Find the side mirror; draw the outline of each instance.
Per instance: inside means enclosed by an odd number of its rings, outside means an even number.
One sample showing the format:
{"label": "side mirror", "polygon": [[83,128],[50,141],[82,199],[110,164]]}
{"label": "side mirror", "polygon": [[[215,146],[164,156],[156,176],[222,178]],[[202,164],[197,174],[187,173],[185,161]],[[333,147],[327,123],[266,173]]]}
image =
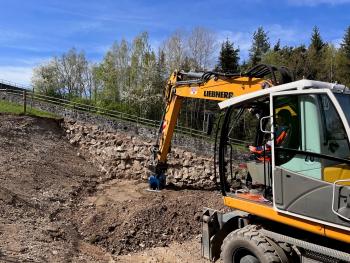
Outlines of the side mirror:
{"label": "side mirror", "polygon": [[260,119],[260,131],[267,134],[271,134],[274,132],[264,130],[263,128],[264,120],[267,119],[271,119],[271,120],[270,124],[271,122],[271,126],[273,122],[272,121],[273,116],[272,115],[270,116],[265,116]]}

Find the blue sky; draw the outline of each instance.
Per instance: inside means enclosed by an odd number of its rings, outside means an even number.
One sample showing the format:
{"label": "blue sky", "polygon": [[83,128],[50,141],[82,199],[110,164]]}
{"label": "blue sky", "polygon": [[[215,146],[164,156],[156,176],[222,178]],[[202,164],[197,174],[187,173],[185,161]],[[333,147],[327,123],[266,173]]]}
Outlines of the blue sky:
{"label": "blue sky", "polygon": [[155,48],[171,34],[176,30],[188,31],[197,26],[202,26],[216,32],[219,43],[228,38],[241,48],[241,57],[246,58],[250,46],[252,34],[260,25],[268,32],[272,45],[280,38],[282,45],[291,45],[308,44],[312,29],[316,24],[320,29],[321,35],[325,41],[338,45],[342,40],[345,30],[350,24],[350,0],[289,0],[283,1],[273,0],[269,1],[257,0],[206,0],[200,1],[182,0],[172,1],[164,0],[160,1],[150,0],[93,0],[58,0],[0,0],[1,5],[0,28],[0,78],[29,85],[33,67],[39,65],[54,56],[58,56],[72,47],[84,51],[88,59],[96,62],[100,61],[105,53],[114,41],[119,41],[124,38],[130,41],[141,32],[146,30],[149,34],[151,45]]}

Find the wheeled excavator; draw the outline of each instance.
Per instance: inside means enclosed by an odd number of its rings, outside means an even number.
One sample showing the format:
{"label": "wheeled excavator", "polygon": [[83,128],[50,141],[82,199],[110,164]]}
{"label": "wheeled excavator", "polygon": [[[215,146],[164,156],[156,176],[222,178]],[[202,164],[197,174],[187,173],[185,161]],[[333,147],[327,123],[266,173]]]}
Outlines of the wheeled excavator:
{"label": "wheeled excavator", "polygon": [[[167,100],[167,109],[160,132],[159,145],[156,151],[156,174],[163,182],[166,169],[166,159],[179,110],[183,97],[198,98],[206,98],[205,94],[215,95],[209,98],[218,101],[224,115],[218,126],[217,152],[214,159],[218,159],[219,173],[218,179],[224,202],[232,211],[225,213],[208,208],[203,209],[201,253],[204,258],[214,261],[220,257],[224,263],[239,262],[243,263],[294,262],[350,262],[350,89],[343,85],[303,79],[294,82],[287,69],[265,66],[260,66],[243,74],[225,74],[213,72],[197,74],[177,72],[173,74],[168,83],[166,96]],[[232,153],[232,140],[235,127],[245,111],[253,113],[258,117],[255,145],[264,148],[257,158],[246,161],[246,176],[238,178],[232,174],[237,164]],[[282,143],[276,140],[280,124],[279,117],[282,111],[288,114],[287,134]],[[277,71],[282,77],[279,81],[274,77]],[[272,80],[265,80],[266,75],[272,76]]]}

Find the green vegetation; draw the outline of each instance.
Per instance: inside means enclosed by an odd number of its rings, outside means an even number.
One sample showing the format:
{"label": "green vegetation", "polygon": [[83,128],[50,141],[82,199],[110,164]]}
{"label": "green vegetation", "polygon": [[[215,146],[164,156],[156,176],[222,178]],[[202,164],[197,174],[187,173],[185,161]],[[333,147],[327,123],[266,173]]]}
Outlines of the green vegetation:
{"label": "green vegetation", "polygon": [[[3,113],[23,114],[23,105],[1,100],[0,103],[0,112]],[[43,111],[33,108],[30,107],[30,105],[27,105],[26,115],[42,117],[55,118],[59,118],[59,117],[51,113]]]}
{"label": "green vegetation", "polygon": [[230,41],[227,39],[226,41],[222,43],[220,52],[219,57],[218,64],[216,70],[220,72],[231,73],[235,73],[239,71],[239,49],[234,48],[234,43]]}
{"label": "green vegetation", "polygon": [[[240,61],[238,46],[228,38],[219,44],[216,33],[198,26],[189,32],[177,30],[161,43],[156,50],[152,48],[148,33],[143,31],[130,42],[124,39],[114,42],[101,61],[93,63],[88,60],[83,51],[78,51],[74,48],[35,68],[32,81],[35,92],[107,109],[111,109],[149,119],[160,121],[164,109],[163,94],[166,81],[170,75],[175,69],[189,71],[207,71],[214,70],[226,72],[241,72],[259,63],[269,64],[277,66],[285,66],[290,69],[297,80],[304,78],[330,82],[336,82],[350,86],[350,26],[345,30],[344,35],[339,47],[325,41],[322,37],[322,33],[316,25],[312,31],[308,43],[301,43],[293,46],[285,45],[283,39],[276,40],[273,44],[267,31],[261,26],[252,34],[249,55],[246,61]],[[178,123],[179,125],[199,130],[203,130],[203,123],[206,118],[205,114],[217,112],[218,108],[217,103],[203,100],[184,100]],[[246,115],[246,120],[241,123],[239,131],[245,132],[244,127],[252,122]],[[250,134],[240,134],[241,138],[250,138]],[[217,65],[212,65],[213,61],[217,61]],[[218,53],[218,57],[213,56]]]}

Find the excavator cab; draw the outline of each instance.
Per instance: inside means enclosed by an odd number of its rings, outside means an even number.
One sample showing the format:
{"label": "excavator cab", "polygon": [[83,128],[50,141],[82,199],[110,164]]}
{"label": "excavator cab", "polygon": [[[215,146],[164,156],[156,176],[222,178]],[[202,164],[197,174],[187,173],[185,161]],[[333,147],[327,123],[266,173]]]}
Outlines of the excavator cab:
{"label": "excavator cab", "polygon": [[[244,262],[249,259],[249,262],[273,262],[268,260],[277,255],[274,262],[350,262],[349,246],[350,236],[350,89],[341,85],[309,80],[299,80],[224,101],[218,104],[226,113],[221,125],[218,152],[220,186],[226,206],[234,209],[231,213],[221,215],[217,212],[206,210],[203,217],[203,240],[211,240],[209,247],[201,246],[211,260],[218,256],[217,250],[221,251],[223,262]],[[238,165],[232,152],[232,128],[238,120],[237,112],[251,109],[261,104],[262,111],[258,118],[256,143],[266,144],[269,140],[271,148],[260,162],[247,160],[247,174],[233,178],[232,174]],[[278,142],[277,137],[282,122],[286,127],[287,134],[282,142]],[[216,233],[212,232],[215,220],[219,222]],[[288,123],[280,121],[281,112],[286,117]],[[254,241],[254,236],[259,237],[259,242]],[[281,249],[280,243],[284,244]]]}
{"label": "excavator cab", "polygon": [[307,217],[313,220],[321,220],[331,224],[335,224],[340,227],[350,227],[350,186],[350,171],[349,166],[350,162],[349,135],[349,123],[346,117],[349,106],[344,101],[350,102],[350,95],[339,91],[324,90],[317,92],[308,92],[292,91],[285,94],[272,96],[273,110],[281,106],[288,98],[296,110],[297,116],[292,125],[292,132],[289,143],[281,147],[275,147],[273,175],[274,205],[279,211]]}
{"label": "excavator cab", "polygon": [[[219,168],[221,188],[224,195],[237,194],[244,199],[244,193],[249,197],[252,192],[260,194],[263,200],[270,203],[277,211],[291,213],[300,216],[307,217],[311,220],[321,220],[330,224],[335,224],[350,227],[350,191],[350,180],[349,113],[350,93],[348,89],[341,86],[314,81],[303,80],[275,87],[269,90],[257,91],[257,98],[252,98],[252,93],[247,99],[243,97],[232,99],[235,103],[226,110],[226,117],[222,127],[219,150]],[[235,184],[239,189],[233,188],[227,179],[231,177],[232,166],[237,166],[229,156],[230,147],[231,126],[237,121],[233,115],[234,107],[244,109],[249,108],[258,103],[269,108],[268,113],[265,109],[265,116],[259,116],[258,134],[265,134],[265,140],[255,140],[259,143],[270,141],[271,149],[266,152],[262,162],[247,162],[248,171],[251,178],[249,184],[243,180],[244,185]],[[279,127],[278,115],[283,112],[288,118],[287,134],[282,143],[276,140]],[[221,103],[221,105],[230,104],[229,100]],[[266,96],[258,96],[264,92]]]}

